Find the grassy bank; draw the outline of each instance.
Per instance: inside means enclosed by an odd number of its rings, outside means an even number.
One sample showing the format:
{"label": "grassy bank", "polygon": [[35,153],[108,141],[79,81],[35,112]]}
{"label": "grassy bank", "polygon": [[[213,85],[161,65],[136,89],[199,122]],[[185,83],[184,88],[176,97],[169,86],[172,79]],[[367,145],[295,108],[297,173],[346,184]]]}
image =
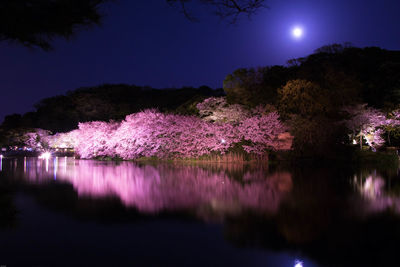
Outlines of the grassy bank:
{"label": "grassy bank", "polygon": [[[256,163],[277,165],[280,164],[293,164],[297,165],[310,164],[310,165],[318,163],[319,164],[332,164],[332,162],[354,165],[368,165],[381,168],[391,168],[399,166],[399,158],[395,150],[390,150],[377,152],[373,152],[369,150],[360,150],[354,147],[349,147],[339,153],[333,153],[322,156],[314,156],[312,157],[299,154],[294,151],[269,151],[262,155],[250,154],[243,151],[231,151],[225,154],[213,153],[196,158],[188,158],[176,157],[169,158],[143,157],[136,159],[129,160],[127,161],[144,162],[153,162],[151,163],[163,162],[178,163],[176,162],[195,163],[221,163],[225,164],[232,163],[239,163],[243,164],[248,163]],[[121,158],[117,157],[97,157],[93,160],[114,161],[125,161]],[[75,158],[79,158],[77,154]]]}
{"label": "grassy bank", "polygon": [[167,159],[152,157],[150,158],[144,157],[134,160],[140,162],[156,162],[160,161],[165,162],[188,162],[199,163],[197,162],[204,163],[240,163],[259,162],[263,162],[268,163],[269,159],[269,154],[265,154],[261,156],[246,153],[234,152],[229,152],[231,153],[221,154],[213,153],[208,155],[204,155],[200,157],[196,158],[165,158]]}
{"label": "grassy bank", "polygon": [[391,168],[396,167],[396,169],[399,165],[399,157],[395,151],[376,152],[361,150],[362,151],[358,150],[359,151],[354,151],[352,157],[352,162],[355,164],[360,165],[364,165],[366,164],[374,166],[378,168]]}

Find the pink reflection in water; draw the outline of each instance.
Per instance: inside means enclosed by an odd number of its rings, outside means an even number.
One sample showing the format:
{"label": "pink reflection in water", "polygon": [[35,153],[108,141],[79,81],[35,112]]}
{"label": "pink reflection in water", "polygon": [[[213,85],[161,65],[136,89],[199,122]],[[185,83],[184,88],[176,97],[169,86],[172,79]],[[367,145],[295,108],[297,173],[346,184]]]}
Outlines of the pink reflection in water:
{"label": "pink reflection in water", "polygon": [[390,190],[385,187],[385,179],[376,173],[374,170],[371,174],[366,177],[356,176],[354,178],[354,182],[364,201],[364,211],[368,213],[374,213],[381,212],[386,210],[390,210],[400,214],[400,198],[396,192],[390,192]]}
{"label": "pink reflection in water", "polygon": [[[134,207],[143,212],[153,213],[168,210],[193,210],[203,216],[214,215],[232,215],[237,214],[244,210],[253,210],[269,212],[276,212],[281,201],[292,188],[292,181],[291,174],[287,172],[281,172],[266,176],[265,172],[260,170],[248,171],[217,168],[210,169],[196,166],[172,165],[161,165],[155,166],[145,165],[141,166],[131,162],[123,162],[119,164],[104,162],[64,159],[50,161],[50,170],[47,172],[41,161],[30,161],[25,174],[28,181],[41,183],[51,179],[71,183],[79,196],[87,196],[99,198],[114,196],[118,197],[125,206]],[[227,174],[232,172],[236,174],[234,179]]]}

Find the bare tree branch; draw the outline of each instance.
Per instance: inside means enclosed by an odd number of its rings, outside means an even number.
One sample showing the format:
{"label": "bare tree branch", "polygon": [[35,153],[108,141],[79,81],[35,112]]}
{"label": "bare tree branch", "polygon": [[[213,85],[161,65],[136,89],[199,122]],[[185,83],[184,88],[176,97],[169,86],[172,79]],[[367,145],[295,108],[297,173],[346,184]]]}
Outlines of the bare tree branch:
{"label": "bare tree branch", "polygon": [[205,5],[212,6],[215,14],[223,19],[230,19],[231,23],[235,23],[240,15],[246,15],[248,18],[257,13],[260,9],[267,8],[267,5],[265,4],[265,0],[166,0],[169,5],[176,6],[179,4],[181,11],[188,19],[192,21],[194,17],[187,9],[188,4],[195,2],[198,2]]}

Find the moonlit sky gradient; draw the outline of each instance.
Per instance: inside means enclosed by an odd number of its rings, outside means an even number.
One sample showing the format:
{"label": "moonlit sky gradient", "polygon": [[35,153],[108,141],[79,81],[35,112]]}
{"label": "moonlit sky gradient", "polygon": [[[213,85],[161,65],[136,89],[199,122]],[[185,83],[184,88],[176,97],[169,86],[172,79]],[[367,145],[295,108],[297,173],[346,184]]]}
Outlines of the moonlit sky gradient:
{"label": "moonlit sky gradient", "polygon": [[[81,32],[73,41],[56,40],[54,52],[27,49],[16,44],[0,43],[0,82],[1,94],[0,123],[5,115],[12,113],[22,113],[33,110],[33,104],[46,97],[62,94],[69,90],[84,86],[93,86],[105,83],[124,83],[140,85],[148,85],[157,88],[207,85],[214,88],[222,87],[222,82],[225,76],[240,67],[254,67],[285,63],[289,59],[305,56],[311,53],[317,48],[327,44],[349,42],[356,46],[379,46],[387,49],[400,50],[400,0],[268,0],[269,9],[262,10],[250,20],[244,18],[236,25],[230,25],[207,12],[207,8],[195,6],[193,8],[201,22],[191,23],[178,11],[169,7],[164,0],[154,0],[138,1],[120,0],[115,4],[106,5],[104,12],[106,16],[101,27]],[[293,37],[292,28],[299,25],[304,29],[304,36],[296,41]]]}

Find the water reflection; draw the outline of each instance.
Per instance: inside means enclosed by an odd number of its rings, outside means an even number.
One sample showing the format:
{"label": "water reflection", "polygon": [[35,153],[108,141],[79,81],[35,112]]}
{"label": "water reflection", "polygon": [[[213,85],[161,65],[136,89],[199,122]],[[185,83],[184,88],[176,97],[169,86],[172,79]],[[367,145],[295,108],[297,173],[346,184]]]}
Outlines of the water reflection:
{"label": "water reflection", "polygon": [[[80,219],[85,218],[96,219],[106,217],[118,222],[118,216],[133,218],[129,223],[136,220],[136,215],[147,219],[141,213],[157,214],[166,212],[175,219],[178,214],[199,218],[203,221],[223,221],[224,237],[238,247],[254,246],[263,247],[269,250],[300,251],[299,258],[305,259],[304,267],[309,265],[304,256],[310,256],[327,266],[369,266],[373,263],[380,263],[371,266],[386,266],[396,257],[396,245],[400,240],[400,183],[395,170],[376,171],[367,168],[355,171],[351,166],[329,166],[292,168],[290,172],[266,170],[259,166],[235,165],[222,165],[196,166],[165,164],[153,165],[128,162],[105,162],[77,160],[62,157],[45,160],[27,158],[18,160],[3,159],[3,175],[9,173],[13,180],[22,181],[25,190],[26,184],[36,201],[53,210],[62,211],[66,214],[71,214]],[[292,259],[290,266],[302,266],[302,261]],[[157,219],[165,216],[149,216]],[[93,214],[86,217],[81,214]]]}
{"label": "water reflection", "polygon": [[245,170],[243,166],[234,166],[206,168],[206,167],[164,164],[155,166],[138,164],[130,162],[101,162],[81,160],[76,160],[72,158],[55,158],[50,160],[30,158],[24,158],[24,180],[37,184],[49,183],[53,180],[70,183],[80,197],[104,198],[111,197],[118,197],[125,206],[135,208],[142,212],[151,213],[156,213],[164,211],[178,211],[187,210],[193,212],[205,218],[222,218],[228,215],[237,215],[246,210],[254,210],[261,212],[276,213],[281,202],[292,189],[292,180],[290,172],[277,172],[270,174],[260,168]]}
{"label": "water reflection", "polygon": [[[383,173],[366,168],[358,171],[355,176],[353,168],[349,168],[334,166],[334,168],[298,168],[292,170],[293,178],[293,187],[290,193],[281,204],[277,213],[271,216],[260,214],[254,214],[230,220],[225,224],[227,238],[233,243],[239,246],[254,245],[276,250],[286,250],[295,248],[316,260],[324,266],[395,266],[394,262],[398,260],[396,251],[397,245],[400,240],[400,218],[399,209],[400,183],[392,169],[390,172],[392,176],[388,176]],[[388,174],[389,170],[384,171]]]}
{"label": "water reflection", "polygon": [[359,176],[355,176],[355,183],[358,187],[359,192],[360,191],[361,195],[368,199],[373,200],[379,199],[383,196],[383,192],[385,183],[384,179],[376,174],[375,170],[373,173],[369,175],[365,178]]}
{"label": "water reflection", "polygon": [[6,179],[4,179],[3,166],[4,160],[2,155],[0,155],[0,228],[7,228],[12,227],[16,225],[17,217],[17,211],[13,202],[13,189],[8,183]]}
{"label": "water reflection", "polygon": [[373,170],[366,173],[358,174],[354,175],[353,183],[358,191],[361,195],[366,204],[365,211],[368,212],[382,212],[386,210],[390,210],[400,215],[400,195],[396,187],[391,186],[391,178],[385,178],[375,170]]}

